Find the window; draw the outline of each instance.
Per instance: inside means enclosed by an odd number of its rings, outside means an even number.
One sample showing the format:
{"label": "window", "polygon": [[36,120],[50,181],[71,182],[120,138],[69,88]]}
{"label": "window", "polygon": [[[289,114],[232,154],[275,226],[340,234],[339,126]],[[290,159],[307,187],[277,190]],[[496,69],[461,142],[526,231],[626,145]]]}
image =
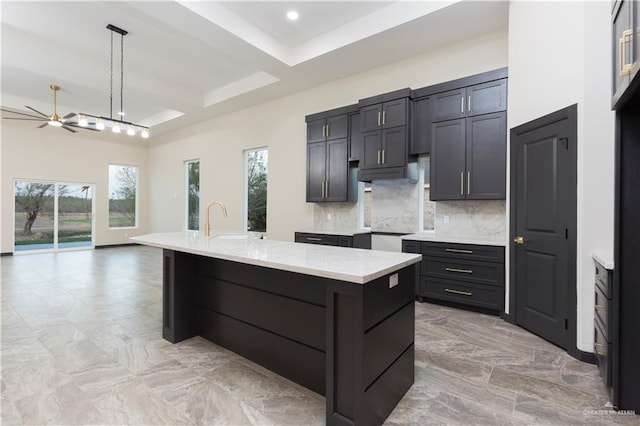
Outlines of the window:
{"label": "window", "polygon": [[246,229],[250,231],[266,232],[267,222],[267,173],[268,151],[266,148],[262,148],[245,152],[246,200]]}
{"label": "window", "polygon": [[114,165],[109,165],[109,228],[135,227],[137,223],[137,184],[138,168],[134,166]]}
{"label": "window", "polygon": [[199,230],[199,204],[200,200],[199,189],[200,180],[199,169],[200,160],[193,160],[185,162],[186,186],[186,192],[187,196],[186,205],[186,230]]}

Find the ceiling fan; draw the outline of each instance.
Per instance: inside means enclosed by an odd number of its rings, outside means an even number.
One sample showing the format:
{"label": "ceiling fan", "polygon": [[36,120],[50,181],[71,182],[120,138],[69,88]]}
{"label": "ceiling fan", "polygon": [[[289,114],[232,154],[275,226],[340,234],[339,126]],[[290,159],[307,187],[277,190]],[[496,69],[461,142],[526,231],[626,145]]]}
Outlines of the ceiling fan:
{"label": "ceiling fan", "polygon": [[[61,118],[57,113],[56,108],[57,105],[56,94],[60,87],[52,83],[50,87],[53,92],[53,112],[51,115],[47,115],[29,106],[25,107],[37,114],[38,115],[24,113],[0,108],[2,111],[22,116],[24,117],[3,117],[6,119],[32,121],[38,121],[45,122],[37,128],[42,128],[48,125],[55,127],[61,127],[66,130],[74,133],[78,132],[71,127],[80,127],[76,123],[69,122],[67,121],[77,115],[74,112],[70,113]],[[81,127],[90,130],[98,130],[88,127]]]}

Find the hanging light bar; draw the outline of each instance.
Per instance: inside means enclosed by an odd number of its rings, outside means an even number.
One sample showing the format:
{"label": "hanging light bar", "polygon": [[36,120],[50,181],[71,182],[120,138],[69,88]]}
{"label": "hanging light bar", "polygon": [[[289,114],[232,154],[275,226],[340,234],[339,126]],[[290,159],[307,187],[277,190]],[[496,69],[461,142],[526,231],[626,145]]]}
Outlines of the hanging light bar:
{"label": "hanging light bar", "polygon": [[[127,135],[133,136],[138,132],[140,132],[141,137],[145,139],[149,137],[149,127],[122,120],[125,115],[123,104],[124,70],[124,37],[129,32],[116,26],[109,24],[106,28],[111,31],[110,70],[110,104],[109,117],[85,113],[78,113],[78,126],[85,127],[93,127],[97,130],[104,131],[106,127],[110,127],[113,133],[120,133],[126,130]],[[120,34],[121,39],[120,44],[120,109],[117,113],[118,118],[113,118],[113,39],[114,33]],[[89,118],[96,120],[90,123]]]}

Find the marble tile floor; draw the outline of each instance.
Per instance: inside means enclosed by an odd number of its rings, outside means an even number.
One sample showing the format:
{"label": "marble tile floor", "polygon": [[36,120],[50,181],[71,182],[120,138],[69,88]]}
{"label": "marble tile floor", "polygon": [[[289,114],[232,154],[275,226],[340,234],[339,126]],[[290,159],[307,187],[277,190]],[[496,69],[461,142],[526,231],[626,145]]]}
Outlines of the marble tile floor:
{"label": "marble tile floor", "polygon": [[[173,345],[161,338],[161,250],[145,247],[123,247],[97,250],[1,257],[1,421],[3,425],[31,424],[242,425],[324,425],[324,398],[199,337]],[[640,425],[640,416],[617,416],[603,407],[609,402],[596,367],[576,360],[551,344],[496,317],[424,303],[416,303],[416,382],[386,421],[387,425],[569,425]]]}

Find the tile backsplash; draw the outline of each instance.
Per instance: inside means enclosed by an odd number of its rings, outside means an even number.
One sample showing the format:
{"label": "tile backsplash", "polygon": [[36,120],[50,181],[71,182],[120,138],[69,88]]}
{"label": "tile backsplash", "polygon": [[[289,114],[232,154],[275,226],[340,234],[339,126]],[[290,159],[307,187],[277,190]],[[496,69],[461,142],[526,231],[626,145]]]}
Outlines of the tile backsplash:
{"label": "tile backsplash", "polygon": [[[506,240],[506,202],[502,200],[440,201],[436,202],[429,201],[429,188],[425,189],[424,182],[412,182],[406,179],[373,181],[371,185],[371,192],[366,195],[368,207],[360,206],[365,200],[364,194],[360,193],[358,204],[346,203],[320,203],[314,205],[314,228],[320,230],[354,230],[360,227],[359,215],[363,212],[370,216],[371,231],[383,233],[414,233],[420,231],[435,231],[438,236],[464,238],[490,242],[502,242]],[[428,167],[424,167],[424,174],[428,176]]]}

